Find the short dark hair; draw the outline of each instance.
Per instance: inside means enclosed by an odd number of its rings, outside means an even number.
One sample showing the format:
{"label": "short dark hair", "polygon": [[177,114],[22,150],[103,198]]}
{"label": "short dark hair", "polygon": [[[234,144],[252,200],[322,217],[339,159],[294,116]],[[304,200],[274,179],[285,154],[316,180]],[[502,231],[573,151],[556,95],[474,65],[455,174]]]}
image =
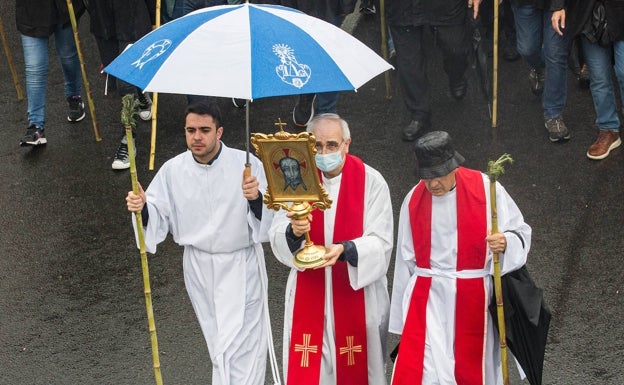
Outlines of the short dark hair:
{"label": "short dark hair", "polygon": [[187,106],[185,113],[185,119],[188,114],[192,113],[200,115],[210,115],[213,119],[217,128],[221,127],[221,120],[222,122],[221,112],[219,106],[214,102],[210,102],[200,101],[198,102],[194,102]]}

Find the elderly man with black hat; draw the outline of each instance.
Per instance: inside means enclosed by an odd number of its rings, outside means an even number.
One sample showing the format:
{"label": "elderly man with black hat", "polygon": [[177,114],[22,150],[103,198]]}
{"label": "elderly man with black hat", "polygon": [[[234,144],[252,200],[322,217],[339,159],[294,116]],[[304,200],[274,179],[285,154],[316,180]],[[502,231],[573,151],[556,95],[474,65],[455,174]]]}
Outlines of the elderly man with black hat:
{"label": "elderly man with black hat", "polygon": [[415,141],[415,151],[418,164],[417,171],[420,181],[406,196],[400,212],[389,331],[402,336],[394,369],[392,385],[413,384],[502,384],[500,352],[497,335],[488,308],[493,289],[493,253],[499,253],[502,274],[521,268],[525,264],[531,241],[531,228],[525,223],[521,212],[503,187],[497,183],[496,192],[499,232],[490,234],[489,178],[481,172],[460,166],[465,160],[454,148],[449,133],[434,130]]}

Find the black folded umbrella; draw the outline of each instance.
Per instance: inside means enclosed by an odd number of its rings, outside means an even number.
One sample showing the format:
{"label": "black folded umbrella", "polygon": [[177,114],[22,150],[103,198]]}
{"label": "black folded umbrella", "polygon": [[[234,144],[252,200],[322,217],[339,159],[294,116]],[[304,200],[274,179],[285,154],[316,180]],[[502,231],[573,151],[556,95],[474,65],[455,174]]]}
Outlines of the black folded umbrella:
{"label": "black folded umbrella", "polygon": [[[541,385],[542,377],[544,356],[551,316],[551,312],[544,301],[542,289],[536,286],[525,265],[521,269],[508,273],[501,277],[505,320],[506,343],[525,373],[530,385]],[[497,308],[495,298],[493,296],[489,309],[493,319],[497,320]],[[494,322],[497,330],[498,330],[498,322]]]}
{"label": "black folded umbrella", "polygon": [[485,36],[485,29],[481,22],[481,18],[474,19],[472,16],[468,16],[469,30],[472,30],[471,41],[472,49],[470,57],[471,66],[476,72],[478,77],[481,90],[488,104],[489,112],[491,118],[492,91],[487,50],[484,46],[483,36]]}

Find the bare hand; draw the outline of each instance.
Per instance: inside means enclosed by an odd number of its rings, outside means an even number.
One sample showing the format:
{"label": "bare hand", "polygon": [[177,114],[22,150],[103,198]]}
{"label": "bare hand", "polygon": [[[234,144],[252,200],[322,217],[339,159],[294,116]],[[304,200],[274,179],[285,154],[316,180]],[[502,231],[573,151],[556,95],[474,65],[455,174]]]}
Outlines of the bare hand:
{"label": "bare hand", "polygon": [[256,177],[252,175],[246,177],[243,173],[243,177],[242,188],[244,197],[249,200],[256,200],[259,196],[259,183]]}
{"label": "bare hand", "polygon": [[300,237],[309,232],[311,228],[310,223],[312,220],[312,215],[310,214],[305,218],[301,218],[299,219],[295,218],[295,212],[288,212],[287,217],[291,219],[291,225],[293,233],[296,237]]}
{"label": "bare hand", "polygon": [[315,269],[325,268],[326,267],[335,265],[338,260],[340,256],[344,251],[344,246],[341,244],[331,244],[327,249],[326,253],[323,257],[326,262],[321,265],[314,268]]}
{"label": "bare hand", "polygon": [[476,19],[478,16],[479,7],[482,0],[468,0],[468,8],[473,8],[473,19]]}
{"label": "bare hand", "polygon": [[551,18],[552,27],[559,35],[563,36],[563,31],[565,28],[565,22],[566,14],[565,9],[560,9],[562,10],[554,11]]}
{"label": "bare hand", "polygon": [[492,234],[490,233],[486,238],[486,240],[490,249],[493,253],[503,253],[506,249],[506,238],[504,234],[500,232]]}
{"label": "bare hand", "polygon": [[138,184],[139,193],[138,195],[131,191],[128,192],[126,199],[128,211],[133,212],[141,212],[146,202],[146,196],[142,186]]}

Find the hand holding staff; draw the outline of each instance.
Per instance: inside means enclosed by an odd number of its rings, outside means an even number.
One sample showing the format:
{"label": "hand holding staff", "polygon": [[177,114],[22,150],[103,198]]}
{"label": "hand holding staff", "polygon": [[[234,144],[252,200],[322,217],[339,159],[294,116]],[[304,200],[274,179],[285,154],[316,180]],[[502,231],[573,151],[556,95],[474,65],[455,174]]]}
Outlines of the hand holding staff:
{"label": "hand holding staff", "polygon": [[[497,317],[499,328],[499,332],[503,382],[504,385],[509,385],[509,376],[508,372],[505,325],[503,302],[500,261],[498,252],[493,252],[494,270],[494,287],[496,299],[497,311]],[[487,174],[490,180],[490,194],[491,216],[492,227],[491,234],[498,234],[498,224],[496,202],[496,180],[504,171],[503,163],[507,162],[514,162],[509,154],[505,153],[497,160],[488,162],[488,167]]]}

